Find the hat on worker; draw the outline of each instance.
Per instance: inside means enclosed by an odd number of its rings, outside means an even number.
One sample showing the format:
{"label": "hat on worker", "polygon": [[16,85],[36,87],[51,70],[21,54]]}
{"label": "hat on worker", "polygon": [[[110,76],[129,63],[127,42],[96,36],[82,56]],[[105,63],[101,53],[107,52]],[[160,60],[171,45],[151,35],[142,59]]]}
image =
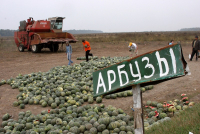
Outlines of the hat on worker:
{"label": "hat on worker", "polygon": [[196,38],[198,38],[197,34],[195,37]]}
{"label": "hat on worker", "polygon": [[129,45],[130,47],[132,44],[132,42],[130,42]]}
{"label": "hat on worker", "polygon": [[84,38],[82,41],[83,42],[85,42]]}

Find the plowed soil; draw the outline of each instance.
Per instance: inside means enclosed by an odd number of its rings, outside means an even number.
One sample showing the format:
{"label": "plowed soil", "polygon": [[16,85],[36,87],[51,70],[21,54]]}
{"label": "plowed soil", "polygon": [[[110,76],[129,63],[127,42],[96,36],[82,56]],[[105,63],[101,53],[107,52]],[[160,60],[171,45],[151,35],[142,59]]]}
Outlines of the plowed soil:
{"label": "plowed soil", "polygon": [[[0,49],[0,79],[8,79],[12,77],[15,78],[19,74],[29,74],[33,72],[38,72],[40,71],[45,72],[49,70],[54,67],[58,66],[67,65],[68,61],[65,52],[60,48],[58,52],[54,53],[51,52],[47,49],[43,49],[41,53],[33,53],[26,50],[23,52],[19,52],[15,45],[5,48]],[[174,79],[171,79],[160,83],[154,84],[154,88],[145,92],[142,94],[143,100],[143,105],[148,100],[163,102],[164,101],[169,101],[175,99],[180,99],[180,95],[183,93],[186,93],[190,99],[190,101],[199,102],[200,100],[200,65],[200,60],[196,62],[195,58],[190,62],[188,58],[188,54],[191,53],[191,42],[182,43],[182,48],[185,59],[189,66],[192,75],[188,75]],[[24,110],[17,107],[13,107],[13,102],[17,100],[16,97],[19,93],[18,89],[12,89],[9,85],[5,84],[5,85],[0,86],[0,118],[6,113],[8,113],[14,117],[11,118],[17,119],[19,111],[24,111],[31,110],[35,114],[39,114],[42,110],[47,109],[52,109],[49,107],[44,108],[39,105],[26,105]],[[116,42],[114,43],[91,43],[91,53],[96,56],[100,57],[105,56],[112,56],[110,57],[119,56],[128,56],[129,52],[127,47],[129,42]],[[133,104],[133,97],[125,97],[127,98],[107,99],[103,99],[103,104],[108,105],[112,105],[118,108],[122,108],[125,112],[131,115],[134,114],[130,108]],[[139,54],[141,54],[166,46],[168,42],[151,42],[141,43],[137,42],[139,49]],[[76,60],[77,57],[81,57],[85,55],[85,53],[83,50],[81,42],[77,42],[79,43],[71,44],[73,49],[72,60],[75,63],[80,63],[80,61]]]}

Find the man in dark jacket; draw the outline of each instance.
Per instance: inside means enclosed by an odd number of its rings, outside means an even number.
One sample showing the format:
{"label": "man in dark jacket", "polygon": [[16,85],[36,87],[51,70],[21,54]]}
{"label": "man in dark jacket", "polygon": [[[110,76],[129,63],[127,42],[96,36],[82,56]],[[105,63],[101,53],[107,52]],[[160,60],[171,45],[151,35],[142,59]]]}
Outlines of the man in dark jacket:
{"label": "man in dark jacket", "polygon": [[196,62],[198,59],[198,53],[200,50],[200,41],[198,40],[198,36],[195,36],[195,39],[192,43],[192,52],[191,56],[190,61],[192,61],[194,55],[196,54]]}

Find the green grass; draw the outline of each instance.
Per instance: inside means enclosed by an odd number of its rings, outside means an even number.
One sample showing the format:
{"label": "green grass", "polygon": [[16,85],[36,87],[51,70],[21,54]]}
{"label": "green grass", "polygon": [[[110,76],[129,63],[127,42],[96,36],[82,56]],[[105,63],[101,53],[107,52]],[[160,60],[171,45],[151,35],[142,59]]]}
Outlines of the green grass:
{"label": "green grass", "polygon": [[189,134],[189,132],[192,132],[194,134],[200,134],[200,103],[198,104],[197,104],[191,108],[189,108],[182,112],[179,116],[173,117],[171,121],[168,121],[161,124],[157,126],[153,126],[150,130],[146,131],[145,130],[145,134]]}

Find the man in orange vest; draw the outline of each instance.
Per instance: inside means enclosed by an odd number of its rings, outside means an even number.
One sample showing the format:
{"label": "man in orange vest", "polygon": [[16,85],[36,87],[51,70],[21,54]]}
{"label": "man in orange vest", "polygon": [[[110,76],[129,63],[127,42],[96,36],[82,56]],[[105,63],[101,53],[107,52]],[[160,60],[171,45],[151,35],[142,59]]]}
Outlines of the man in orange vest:
{"label": "man in orange vest", "polygon": [[86,54],[86,60],[88,63],[88,56],[93,56],[92,52],[91,54],[90,51],[91,49],[90,44],[87,40],[86,42],[83,38],[82,42],[83,44],[83,50],[85,50]]}

